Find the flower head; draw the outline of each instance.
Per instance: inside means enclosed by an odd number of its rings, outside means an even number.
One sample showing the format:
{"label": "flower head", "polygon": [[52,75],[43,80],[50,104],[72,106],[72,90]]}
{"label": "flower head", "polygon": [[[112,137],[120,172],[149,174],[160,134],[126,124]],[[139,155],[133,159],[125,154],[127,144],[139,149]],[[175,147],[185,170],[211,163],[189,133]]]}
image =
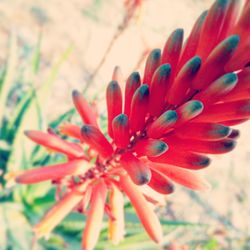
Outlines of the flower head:
{"label": "flower head", "polygon": [[[210,160],[206,154],[219,154],[231,151],[235,146],[239,132],[229,126],[244,122],[250,118],[250,69],[246,66],[250,60],[249,52],[250,11],[250,2],[247,0],[240,15],[239,12],[239,1],[217,0],[210,9],[199,17],[183,46],[183,29],[177,29],[168,38],[163,50],[155,49],[148,56],[143,77],[137,72],[131,73],[126,82],[124,102],[118,76],[113,76],[113,80],[108,85],[106,94],[108,125],[108,138],[98,125],[98,117],[81,93],[74,91],[72,96],[74,104],[83,122],[82,126],[64,124],[59,128],[62,134],[78,139],[75,143],[64,141],[57,134],[32,131],[24,132],[34,142],[67,156],[67,162],[55,165],[28,170],[15,177],[18,183],[28,184],[48,180],[65,190],[58,202],[35,228],[35,232],[39,238],[49,233],[71,210],[76,209],[87,216],[86,226],[83,233],[82,250],[92,250],[97,242],[105,211],[109,218],[109,237],[116,245],[124,237],[123,193],[129,198],[143,226],[151,239],[158,243],[162,240],[162,230],[158,219],[149,203],[156,204],[158,198],[174,192],[174,182],[194,190],[208,190],[209,184],[194,171],[209,166]],[[68,177],[77,177],[77,181]]]}

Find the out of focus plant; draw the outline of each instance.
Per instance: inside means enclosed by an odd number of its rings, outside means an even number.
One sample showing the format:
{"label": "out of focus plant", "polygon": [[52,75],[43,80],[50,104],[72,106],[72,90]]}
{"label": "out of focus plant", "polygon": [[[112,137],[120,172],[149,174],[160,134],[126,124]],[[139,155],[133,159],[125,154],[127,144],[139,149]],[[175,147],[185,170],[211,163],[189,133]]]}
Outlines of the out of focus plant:
{"label": "out of focus plant", "polygon": [[[35,210],[36,202],[36,197],[43,195],[49,192],[50,188],[45,185],[33,188],[21,188],[13,189],[11,173],[23,170],[27,165],[41,163],[47,163],[57,161],[57,156],[48,156],[47,151],[41,148],[25,142],[23,135],[23,131],[28,124],[35,129],[44,129],[47,122],[43,113],[41,104],[46,102],[51,88],[62,64],[67,58],[71,50],[71,47],[64,52],[51,68],[47,80],[37,89],[37,81],[40,70],[40,48],[41,38],[34,48],[23,47],[19,46],[17,36],[13,34],[9,40],[9,51],[7,61],[0,67],[0,183],[1,187],[0,192],[0,222],[1,226],[0,249],[27,249],[31,244],[31,228],[27,220],[31,215],[28,211],[31,209]],[[70,111],[54,121],[50,122],[51,127],[57,126],[59,123],[74,113]],[[26,218],[24,214],[30,214]],[[16,218],[14,222],[12,217]],[[50,196],[47,197],[48,202]]]}

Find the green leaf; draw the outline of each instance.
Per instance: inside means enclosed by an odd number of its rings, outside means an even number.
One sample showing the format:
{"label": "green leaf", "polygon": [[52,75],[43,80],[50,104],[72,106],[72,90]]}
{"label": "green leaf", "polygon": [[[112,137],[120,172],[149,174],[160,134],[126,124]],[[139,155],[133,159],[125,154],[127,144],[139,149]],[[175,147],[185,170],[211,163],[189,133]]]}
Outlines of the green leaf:
{"label": "green leaf", "polygon": [[0,87],[0,121],[2,120],[9,92],[14,81],[15,77],[15,72],[17,67],[18,59],[18,49],[17,45],[16,36],[13,34],[11,34],[10,40],[10,44],[8,60],[7,65],[6,72],[4,76],[4,79]]}

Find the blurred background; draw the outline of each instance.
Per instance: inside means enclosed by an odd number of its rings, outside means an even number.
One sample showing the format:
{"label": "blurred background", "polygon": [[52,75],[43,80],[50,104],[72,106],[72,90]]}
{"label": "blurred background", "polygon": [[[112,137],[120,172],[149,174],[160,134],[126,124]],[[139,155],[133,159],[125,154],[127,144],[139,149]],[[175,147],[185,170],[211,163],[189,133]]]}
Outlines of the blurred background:
{"label": "blurred background", "polygon": [[[121,0],[77,0],[65,1],[53,0],[49,1],[37,0],[0,0],[0,175],[0,250],[80,249],[81,230],[84,226],[84,219],[75,214],[70,215],[57,228],[48,240],[42,240],[37,243],[33,243],[31,226],[37,222],[54,201],[54,190],[47,184],[25,187],[15,186],[12,180],[13,173],[19,170],[63,160],[59,156],[51,154],[25,139],[22,133],[24,129],[46,129],[48,125],[55,129],[62,121],[77,120],[72,109],[71,93],[73,89],[83,90],[88,100],[98,103],[98,110],[105,116],[105,87],[110,80],[115,66],[120,66],[125,79],[134,70],[143,71],[145,57],[152,48],[162,48],[167,37],[174,29],[183,27],[187,36],[199,14],[212,4],[213,0],[154,0],[128,1],[136,5],[130,5]],[[191,249],[204,249],[208,250],[221,249],[245,250],[250,249],[250,173],[249,168],[250,154],[249,139],[250,122],[237,127],[242,131],[235,151],[226,155],[214,156],[211,166],[201,172],[212,185],[212,190],[204,194],[177,187],[176,192],[167,197],[167,206],[159,208],[159,214],[163,220],[166,246],[174,241],[181,245],[187,244]],[[160,249],[148,241],[135,217],[132,213],[128,218],[128,237],[119,247],[106,243],[105,222],[100,242],[96,249]]]}

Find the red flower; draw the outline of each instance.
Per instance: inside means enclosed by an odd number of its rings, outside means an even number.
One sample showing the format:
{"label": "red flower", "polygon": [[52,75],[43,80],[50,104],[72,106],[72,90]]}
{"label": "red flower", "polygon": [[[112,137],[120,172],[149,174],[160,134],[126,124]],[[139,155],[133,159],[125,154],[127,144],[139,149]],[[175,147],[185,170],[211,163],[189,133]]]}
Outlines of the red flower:
{"label": "red flower", "polygon": [[[244,122],[250,118],[250,71],[247,67],[250,60],[249,52],[250,44],[249,36],[250,26],[250,2],[247,0],[238,19],[239,1],[216,0],[210,9],[199,17],[187,40],[183,46],[183,30],[179,29],[173,32],[168,39],[162,53],[159,49],[153,50],[148,57],[142,82],[138,72],[131,73],[126,82],[124,106],[117,76],[107,87],[108,132],[110,139],[106,138],[98,126],[96,114],[78,91],[73,91],[73,100],[84,124],[81,128],[71,124],[61,125],[60,132],[79,140],[78,144],[64,141],[55,134],[29,131],[25,134],[34,141],[54,151],[64,154],[69,158],[67,163],[25,171],[15,179],[20,183],[35,183],[40,181],[51,180],[56,185],[64,187],[65,192],[61,199],[35,228],[37,236],[42,236],[50,232],[73,208],[87,215],[86,227],[83,234],[83,250],[93,249],[98,239],[104,211],[109,215],[109,238],[117,244],[124,236],[123,192],[127,195],[135,209],[137,214],[149,236],[156,242],[161,242],[162,234],[160,224],[149,203],[157,203],[163,195],[172,193],[174,189],[174,182],[195,190],[206,190],[210,185],[194,171],[209,166],[210,160],[205,154],[219,154],[229,152],[235,147],[238,131],[227,127]],[[67,176],[77,176],[77,182]],[[110,201],[105,198],[110,191]],[[82,148],[88,146],[87,154]]]}

